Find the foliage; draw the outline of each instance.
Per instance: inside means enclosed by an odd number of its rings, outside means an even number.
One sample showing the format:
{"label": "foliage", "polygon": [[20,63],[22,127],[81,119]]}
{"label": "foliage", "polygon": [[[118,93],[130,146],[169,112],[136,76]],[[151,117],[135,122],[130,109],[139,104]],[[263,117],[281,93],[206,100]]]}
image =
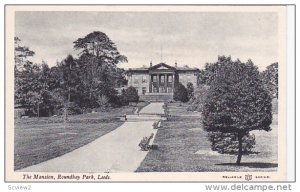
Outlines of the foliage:
{"label": "foliage", "polygon": [[187,102],[189,100],[188,96],[188,92],[184,85],[178,82],[175,87],[174,92],[174,93],[173,97],[175,101]]}
{"label": "foliage", "polygon": [[205,68],[202,70],[200,70],[200,73],[198,77],[198,84],[203,84],[210,85],[211,83],[214,79],[218,70],[221,66],[231,62],[231,57],[219,56],[218,57],[218,61],[214,63],[206,63]]}
{"label": "foliage", "polygon": [[[214,132],[209,132],[208,134],[208,138],[211,143],[211,149],[218,152],[222,154],[229,154],[238,155],[239,149],[239,142],[236,134],[232,133]],[[242,153],[243,155],[247,155],[255,152],[252,151],[255,146],[256,142],[255,141],[255,136],[254,134],[250,135],[251,134],[247,133],[243,136],[242,141]]]}
{"label": "foliage", "polygon": [[233,62],[231,58],[221,59],[221,61],[219,56],[219,60],[218,62],[220,65],[216,71],[214,77],[210,83],[210,87],[206,98],[202,114],[203,114],[203,123],[205,131],[212,132],[233,133],[237,136],[239,152],[237,160],[237,164],[240,164],[241,158],[243,153],[243,137],[253,130],[262,130],[269,131],[271,130],[270,125],[272,121],[272,117],[271,108],[272,108],[271,99],[267,91],[262,84],[258,69],[250,59],[247,63],[243,63],[238,60]]}
{"label": "foliage", "polygon": [[95,31],[91,33],[82,38],[78,38],[75,42],[74,40],[74,48],[81,51],[80,54],[83,55],[90,55],[95,56],[95,57],[100,59],[101,63],[113,64],[117,64],[121,62],[127,62],[127,58],[119,53],[115,44],[109,38],[105,33],[99,31]]}
{"label": "foliage", "polygon": [[81,87],[81,98],[83,98],[81,104],[83,106],[92,108],[98,105],[97,101],[100,96],[106,96],[113,105],[118,105],[117,93],[114,88],[126,83],[125,75],[125,71],[116,67],[117,64],[121,62],[127,62],[127,58],[119,53],[116,46],[108,37],[105,33],[100,32],[96,31],[96,32],[91,33],[82,38],[77,39],[74,43],[74,49],[81,51],[79,56],[78,62],[80,69]]}
{"label": "foliage", "polygon": [[202,112],[203,108],[207,95],[209,88],[209,86],[203,84],[199,84],[197,88],[195,89],[193,98],[190,101],[191,105],[189,106],[187,110],[191,111],[195,111]]}
{"label": "foliage", "polygon": [[265,87],[268,91],[272,98],[278,98],[278,64],[277,62],[272,64],[268,66],[267,66],[266,70],[261,73],[261,77],[263,81],[263,83]]}
{"label": "foliage", "polygon": [[164,113],[167,117],[169,114],[169,108],[167,103],[166,104],[166,101],[162,107],[164,111]]}
{"label": "foliage", "polygon": [[137,91],[134,87],[131,86],[129,87],[125,90],[125,93],[126,101],[131,102],[137,102],[139,101],[139,97]]}
{"label": "foliage", "polygon": [[21,71],[22,70],[23,70],[25,64],[30,64],[31,62],[26,59],[29,57],[34,56],[35,52],[29,49],[28,47],[24,46],[21,45],[21,41],[18,37],[14,37],[14,54],[15,66],[15,70]]}
{"label": "foliage", "polygon": [[97,102],[99,106],[102,110],[104,110],[109,107],[109,100],[105,95],[101,95],[100,97],[99,95]]}
{"label": "foliage", "polygon": [[15,103],[24,107],[31,112],[28,114],[34,115],[40,117],[40,110],[45,110],[46,106],[45,107],[45,102],[48,92],[48,86],[46,82],[47,80],[49,70],[48,65],[44,63],[40,65],[36,64],[27,63],[21,71],[16,70],[17,72],[15,76]]}
{"label": "foliage", "polygon": [[36,116],[50,116],[54,114],[61,114],[62,110],[66,114],[82,113],[84,108],[95,108],[106,105],[119,106],[129,103],[118,96],[114,87],[121,86],[126,84],[125,71],[115,65],[121,62],[127,62],[127,58],[119,53],[115,44],[102,32],[94,32],[74,42],[74,48],[81,51],[78,59],[73,58],[73,56],[69,55],[55,66],[49,68],[45,61],[41,64],[34,64],[26,59],[35,54],[27,47],[20,45],[20,39],[16,36],[15,41],[15,104],[26,108],[29,113]]}
{"label": "foliage", "polygon": [[194,87],[192,83],[190,82],[187,83],[187,89],[186,87],[187,91],[187,95],[188,99],[189,100],[193,99],[194,95]]}

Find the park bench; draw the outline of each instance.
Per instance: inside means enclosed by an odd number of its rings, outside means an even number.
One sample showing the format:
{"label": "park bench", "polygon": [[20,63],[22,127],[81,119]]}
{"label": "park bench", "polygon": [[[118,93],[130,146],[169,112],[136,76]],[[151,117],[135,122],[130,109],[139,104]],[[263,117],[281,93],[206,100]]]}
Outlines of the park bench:
{"label": "park bench", "polygon": [[153,126],[153,129],[157,129],[161,127],[161,121],[155,121],[152,126]]}
{"label": "park bench", "polygon": [[157,149],[157,145],[153,145],[152,143],[153,143],[152,137],[153,139],[154,135],[153,133],[149,136],[151,137],[143,137],[143,138],[139,144],[139,147],[142,149],[140,150],[147,151],[151,149]]}

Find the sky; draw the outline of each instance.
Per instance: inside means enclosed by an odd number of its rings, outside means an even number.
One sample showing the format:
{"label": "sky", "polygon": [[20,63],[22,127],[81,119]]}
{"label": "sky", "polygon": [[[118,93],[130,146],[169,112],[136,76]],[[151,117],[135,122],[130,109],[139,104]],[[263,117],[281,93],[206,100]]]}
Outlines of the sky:
{"label": "sky", "polygon": [[105,33],[117,46],[119,52],[128,57],[128,63],[118,65],[125,69],[129,68],[140,67],[144,65],[149,66],[151,61],[155,64],[163,62],[173,66],[176,60],[179,66],[188,65],[191,67],[197,67],[201,69],[207,63],[216,62],[218,55],[223,55],[230,56],[234,59],[238,58],[245,62],[250,58],[262,71],[267,66],[278,61],[278,17],[276,13],[268,12],[264,13],[260,12],[245,13],[241,12],[173,12],[49,12],[16,12],[15,19],[15,35],[21,39],[22,45],[27,46],[37,54],[29,60],[39,63],[43,60],[47,62],[49,66],[55,66],[56,62],[62,60],[69,54],[78,57],[77,53],[73,48],[73,42],[79,38],[81,38],[94,31],[100,31]]}

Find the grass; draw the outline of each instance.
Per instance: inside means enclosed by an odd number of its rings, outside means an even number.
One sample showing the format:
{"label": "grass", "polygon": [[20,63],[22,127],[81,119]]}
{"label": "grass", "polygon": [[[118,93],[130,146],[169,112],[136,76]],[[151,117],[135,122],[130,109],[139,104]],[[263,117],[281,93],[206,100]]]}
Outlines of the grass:
{"label": "grass", "polygon": [[[39,118],[15,119],[14,165],[15,170],[21,169],[62,155],[72,151],[91,142],[117,128],[124,123],[117,118],[124,114],[132,114],[133,110],[133,106],[127,106],[125,107],[112,109],[108,112],[101,112],[78,115],[70,116],[68,122],[65,127],[61,117],[45,117]],[[146,105],[146,103],[142,103],[137,105],[140,106]]]}
{"label": "grass", "polygon": [[270,132],[260,131],[253,131],[256,137],[256,145],[255,149],[258,153],[242,157],[242,163],[239,167],[235,163],[237,157],[233,155],[219,154],[210,150],[210,143],[205,135],[207,134],[202,128],[201,113],[190,112],[186,111],[187,104],[173,103],[169,104],[171,116],[171,120],[162,122],[162,128],[159,129],[153,143],[158,144],[158,149],[150,151],[144,160],[136,171],[139,172],[209,172],[260,171],[277,171],[277,115],[274,114],[272,128],[274,129]]}

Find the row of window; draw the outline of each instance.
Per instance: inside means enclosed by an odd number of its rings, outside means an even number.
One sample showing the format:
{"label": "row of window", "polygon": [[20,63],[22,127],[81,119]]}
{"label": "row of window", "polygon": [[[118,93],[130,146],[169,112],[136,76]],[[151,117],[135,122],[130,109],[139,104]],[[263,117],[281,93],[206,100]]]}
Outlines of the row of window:
{"label": "row of window", "polygon": [[[167,76],[161,75],[163,76],[159,76],[160,77],[159,80],[160,83],[164,83],[165,81],[165,77],[167,77],[167,82],[171,83],[173,80],[173,76],[167,75],[169,76]],[[135,84],[139,83],[139,76],[134,76],[134,82]],[[157,80],[158,76],[155,75],[153,76],[152,77],[152,82],[157,82]],[[142,76],[142,83],[146,83],[147,82],[147,78],[146,76]]]}
{"label": "row of window", "polygon": [[[161,76],[160,76],[159,80],[160,78],[160,83],[164,83],[165,81],[165,77],[167,77],[167,82],[171,83],[173,80],[173,76],[167,75],[169,76],[163,76],[165,75]],[[157,77],[159,76],[153,76],[152,78],[152,82],[157,82]]]}
{"label": "row of window", "polygon": [[[152,92],[157,93],[171,93],[173,92],[173,88],[169,87],[157,87],[153,86],[152,88]],[[147,90],[146,87],[142,87],[142,94],[145,95]],[[139,87],[135,87],[135,88],[137,92],[138,95],[139,93]]]}
{"label": "row of window", "polygon": [[[139,76],[134,76],[134,82],[136,85],[139,81]],[[146,83],[147,81],[147,80],[146,76],[142,76],[142,83]]]}

